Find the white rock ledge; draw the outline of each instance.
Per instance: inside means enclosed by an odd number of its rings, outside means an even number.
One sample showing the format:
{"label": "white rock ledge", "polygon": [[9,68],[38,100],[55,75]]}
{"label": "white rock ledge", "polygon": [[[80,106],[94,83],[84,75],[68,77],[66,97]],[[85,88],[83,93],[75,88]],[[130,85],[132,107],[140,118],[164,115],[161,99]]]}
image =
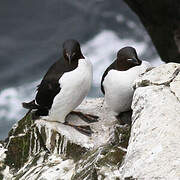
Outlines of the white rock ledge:
{"label": "white rock ledge", "polygon": [[[82,112],[94,115],[99,116],[98,122],[88,124],[80,119],[78,116],[74,115],[70,115],[68,116],[68,120],[71,124],[80,125],[90,125],[91,129],[92,129],[93,133],[91,137],[84,135],[78,131],[71,127],[57,122],[54,122],[41,119],[35,121],[37,127],[41,127],[44,126],[47,130],[52,129],[56,131],[65,136],[69,140],[74,143],[79,145],[82,147],[89,148],[89,149],[98,147],[107,143],[111,137],[111,136],[114,131],[114,127],[116,124],[116,119],[113,112],[107,107],[105,103],[103,98],[96,98],[94,99],[87,99],[83,101],[83,103],[75,110]],[[49,141],[46,142],[46,145],[49,146],[51,142],[51,134],[49,134]],[[48,134],[48,132],[45,133]]]}
{"label": "white rock ledge", "polygon": [[[59,180],[59,177],[65,180],[77,180],[100,177],[106,178],[110,178],[115,180],[119,173],[118,169],[124,158],[129,138],[130,130],[130,126],[122,126],[118,124],[118,122],[113,113],[106,105],[103,98],[97,98],[93,99],[86,99],[77,110],[83,112],[99,116],[98,122],[89,124],[93,132],[94,132],[91,137],[82,134],[73,128],[55,121],[41,118],[34,121],[31,113],[24,116],[10,131],[7,139],[3,144],[6,149],[6,155],[1,161],[0,157],[0,165],[3,164],[0,168],[0,179],[8,180],[9,176],[13,180],[35,180],[33,179],[42,180],[48,180],[50,176],[54,180]],[[68,118],[69,123],[77,125],[87,124],[76,115],[69,115]]]}
{"label": "white rock ledge", "polygon": [[127,152],[124,163],[120,170],[122,174],[122,180],[129,177],[134,178],[139,180],[143,179],[148,180],[158,179],[169,180],[180,180],[180,100],[180,75],[179,71],[180,67],[180,64],[170,63],[160,66],[148,72],[136,81],[136,89],[133,100],[132,107],[133,111],[131,135]]}

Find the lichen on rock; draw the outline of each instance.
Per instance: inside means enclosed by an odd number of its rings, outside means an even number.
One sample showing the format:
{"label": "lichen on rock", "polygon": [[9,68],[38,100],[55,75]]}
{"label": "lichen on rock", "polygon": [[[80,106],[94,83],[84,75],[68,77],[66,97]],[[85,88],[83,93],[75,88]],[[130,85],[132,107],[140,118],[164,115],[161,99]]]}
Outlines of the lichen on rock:
{"label": "lichen on rock", "polygon": [[[100,180],[141,179],[178,179],[180,176],[180,156],[179,152],[180,146],[179,140],[180,134],[180,65],[172,63],[162,65],[147,72],[137,79],[134,86],[135,90],[132,105],[133,112],[132,119],[132,125],[120,125],[120,122],[115,118],[115,114],[108,108],[104,102],[103,98],[91,99],[85,100],[78,108],[79,111],[99,116],[99,122],[89,124],[94,132],[91,137],[85,136],[73,128],[57,122],[51,122],[46,119],[41,118],[35,121],[32,120],[31,114],[27,115],[14,126],[10,132],[8,137],[0,146],[0,178],[7,180],[48,180],[50,176],[54,180],[64,179],[62,180],[82,180],[87,179],[92,180],[102,179]],[[82,125],[86,124],[77,115],[68,115],[67,120],[71,123]]]}
{"label": "lichen on rock", "polygon": [[[80,179],[85,176],[90,177],[108,177],[107,172],[115,177],[126,153],[126,150],[130,133],[130,129],[129,126],[122,126],[118,124],[118,122],[113,113],[104,103],[103,98],[99,98],[95,99],[87,99],[79,106],[78,111],[99,116],[99,122],[90,124],[94,134],[90,137],[82,134],[75,129],[69,126],[56,122],[52,122],[42,118],[34,121],[30,112],[15,125],[9,133],[8,137],[5,141],[5,148],[7,149],[6,156],[4,165],[9,168],[12,175],[12,179],[27,179],[46,179],[50,176],[58,180],[60,176],[66,179]],[[75,115],[69,115],[67,120],[72,124],[81,125],[87,124]]]}
{"label": "lichen on rock", "polygon": [[[100,175],[101,179],[103,179],[108,176],[106,174],[109,170],[109,174],[114,171],[116,170],[117,172],[119,167],[120,166],[124,156],[126,153],[126,149],[119,147],[121,146],[108,144],[100,147],[94,150],[95,151],[88,152],[84,155],[80,161],[76,164],[74,176],[73,175],[72,180],[81,179],[97,179]],[[102,171],[102,169],[105,169],[106,167],[106,172]]]}

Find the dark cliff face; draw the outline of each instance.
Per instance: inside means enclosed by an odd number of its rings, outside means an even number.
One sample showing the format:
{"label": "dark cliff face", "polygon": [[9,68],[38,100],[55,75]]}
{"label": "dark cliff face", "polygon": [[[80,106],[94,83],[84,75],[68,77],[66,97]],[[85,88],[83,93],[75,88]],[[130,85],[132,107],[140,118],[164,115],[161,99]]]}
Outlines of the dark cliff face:
{"label": "dark cliff face", "polygon": [[168,62],[180,62],[180,4],[179,0],[170,1],[168,0],[161,0],[154,2],[150,0],[143,1],[141,0],[137,0],[133,1],[129,0],[124,0],[139,17],[141,21],[145,27],[151,38],[159,54],[163,61]]}

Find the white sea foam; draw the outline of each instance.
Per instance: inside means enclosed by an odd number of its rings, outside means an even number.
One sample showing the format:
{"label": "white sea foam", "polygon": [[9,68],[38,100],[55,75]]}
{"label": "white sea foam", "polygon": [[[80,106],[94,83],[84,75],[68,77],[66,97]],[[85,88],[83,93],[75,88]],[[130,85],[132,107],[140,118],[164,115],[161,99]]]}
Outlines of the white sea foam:
{"label": "white sea foam", "polygon": [[37,80],[36,82],[22,85],[24,86],[15,87],[11,87],[0,91],[0,119],[13,120],[15,120],[20,119],[25,111],[22,107],[21,103],[24,101],[27,101],[32,100],[33,97],[35,92],[36,87],[38,84]]}

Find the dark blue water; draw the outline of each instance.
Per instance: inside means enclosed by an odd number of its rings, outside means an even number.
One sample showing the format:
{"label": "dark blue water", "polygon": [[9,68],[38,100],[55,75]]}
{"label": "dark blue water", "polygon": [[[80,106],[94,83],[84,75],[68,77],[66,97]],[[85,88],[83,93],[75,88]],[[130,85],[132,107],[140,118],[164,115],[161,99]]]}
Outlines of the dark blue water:
{"label": "dark blue water", "polygon": [[[10,0],[0,1],[0,84],[0,92],[7,88],[20,86],[24,84],[32,82],[41,78],[47,70],[50,65],[57,60],[61,53],[61,44],[65,39],[72,38],[79,40],[83,45],[103,30],[109,30],[115,32],[120,39],[133,39],[138,42],[143,41],[149,46],[149,50],[142,54],[143,57],[150,60],[158,56],[150,40],[147,40],[147,35],[139,20],[136,16],[127,6],[122,0],[113,0],[109,1],[101,0],[93,0],[89,1],[79,0],[74,1],[72,0],[33,0],[29,1],[19,0],[14,1]],[[0,127],[0,139],[5,137],[8,131],[16,120],[16,117],[9,119],[4,116],[0,117],[1,122]],[[94,87],[91,92],[91,96],[97,96],[97,87]],[[136,24],[136,28],[133,28],[133,23]],[[0,106],[0,108],[8,108],[8,104],[7,107]]]}

